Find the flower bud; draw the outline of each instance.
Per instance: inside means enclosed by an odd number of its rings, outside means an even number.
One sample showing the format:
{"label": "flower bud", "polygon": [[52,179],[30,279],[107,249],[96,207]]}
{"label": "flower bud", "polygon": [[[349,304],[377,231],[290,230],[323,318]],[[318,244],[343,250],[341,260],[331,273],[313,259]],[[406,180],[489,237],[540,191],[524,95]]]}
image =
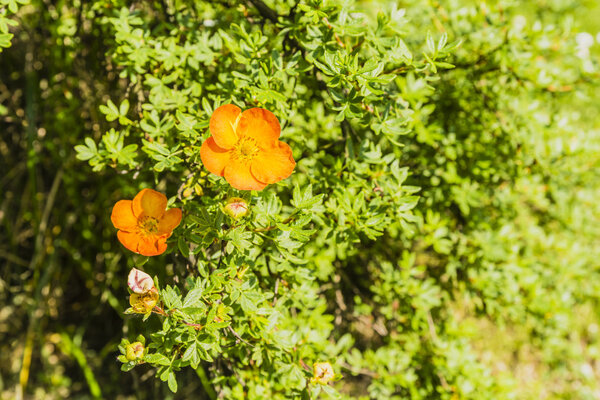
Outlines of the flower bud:
{"label": "flower bud", "polygon": [[147,314],[151,312],[154,307],[158,302],[159,296],[155,288],[151,290],[144,293],[132,293],[130,296],[130,304],[134,313]]}
{"label": "flower bud", "polygon": [[135,342],[128,344],[126,347],[126,356],[127,360],[132,361],[139,359],[143,356],[145,350],[144,345],[140,342]]}
{"label": "flower bud", "polygon": [[133,267],[129,274],[128,279],[128,286],[134,293],[141,294],[148,292],[155,288],[154,283],[152,279],[149,275],[142,271]]}
{"label": "flower bud", "polygon": [[323,362],[319,363],[313,363],[313,378],[310,380],[314,383],[318,383],[324,385],[328,384],[332,380],[333,380],[335,376],[333,368],[329,362]]}
{"label": "flower bud", "polygon": [[189,187],[185,189],[184,189],[182,193],[182,197],[187,198],[191,196],[194,192],[193,188],[189,188]]}
{"label": "flower bud", "polygon": [[248,204],[241,198],[237,197],[233,197],[228,200],[224,208],[224,212],[232,218],[236,220],[248,214],[249,210]]}

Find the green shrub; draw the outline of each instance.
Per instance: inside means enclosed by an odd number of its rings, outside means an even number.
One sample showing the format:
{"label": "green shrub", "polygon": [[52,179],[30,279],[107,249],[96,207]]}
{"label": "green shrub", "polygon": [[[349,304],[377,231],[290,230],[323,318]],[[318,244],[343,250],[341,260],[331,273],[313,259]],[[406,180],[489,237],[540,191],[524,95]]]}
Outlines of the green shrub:
{"label": "green shrub", "polygon": [[[582,34],[600,13],[591,2],[557,0],[541,2],[445,0],[438,1],[259,1],[237,2],[96,0],[85,2],[31,0],[29,5],[6,1],[11,20],[0,11],[0,48],[7,21],[19,20],[12,47],[0,54],[1,169],[7,173],[1,180],[0,231],[7,239],[0,249],[7,266],[0,274],[2,373],[19,373],[0,381],[3,396],[75,397],[194,398],[520,399],[597,398],[599,372],[600,206],[600,141],[598,49]],[[223,104],[269,109],[281,122],[281,140],[290,145],[297,165],[292,176],[258,191],[239,191],[204,167],[200,155],[213,111]],[[183,209],[183,220],[170,237],[165,255],[142,257],[123,248],[110,221],[111,209],[118,200],[133,198],[144,187],[166,194],[170,207]],[[128,315],[127,273],[134,267],[153,275],[159,303],[145,315]],[[250,213],[237,219],[225,209],[233,197],[246,201]],[[330,363],[336,376],[330,383],[326,363]]]}

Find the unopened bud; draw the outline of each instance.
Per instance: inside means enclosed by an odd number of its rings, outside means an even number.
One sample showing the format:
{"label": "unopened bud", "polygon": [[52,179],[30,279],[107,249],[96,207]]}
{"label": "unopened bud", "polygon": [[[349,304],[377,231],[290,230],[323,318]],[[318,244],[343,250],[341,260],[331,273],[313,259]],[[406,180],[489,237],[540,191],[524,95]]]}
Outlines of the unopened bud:
{"label": "unopened bud", "polygon": [[189,188],[184,189],[182,193],[182,197],[186,198],[192,196],[192,195],[194,192],[193,188]]}
{"label": "unopened bud", "polygon": [[143,357],[144,351],[145,350],[144,345],[140,342],[133,342],[135,343],[131,343],[126,346],[126,356],[127,360],[132,361],[134,361]]}
{"label": "unopened bud", "polygon": [[128,286],[134,293],[141,294],[148,292],[155,288],[154,283],[151,277],[146,273],[140,270],[133,268],[130,272],[128,278]]}
{"label": "unopened bud", "polygon": [[323,362],[319,363],[313,363],[313,377],[311,380],[312,382],[317,383],[324,385],[328,384],[329,382],[333,380],[335,376],[333,368],[329,362]]}
{"label": "unopened bud", "polygon": [[249,210],[248,204],[241,198],[237,197],[233,197],[228,200],[224,208],[224,212],[231,217],[236,220],[243,217],[248,214]]}
{"label": "unopened bud", "polygon": [[130,294],[130,304],[134,313],[147,314],[151,312],[154,307],[158,302],[159,296],[156,289],[141,294],[135,293]]}

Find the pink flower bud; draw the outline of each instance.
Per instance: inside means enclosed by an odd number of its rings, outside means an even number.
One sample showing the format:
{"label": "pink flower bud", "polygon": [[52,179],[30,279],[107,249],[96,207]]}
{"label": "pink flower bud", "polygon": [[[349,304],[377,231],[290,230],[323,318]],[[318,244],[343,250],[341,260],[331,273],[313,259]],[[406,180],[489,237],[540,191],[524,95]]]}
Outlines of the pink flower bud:
{"label": "pink flower bud", "polygon": [[234,219],[236,220],[248,214],[249,210],[248,204],[241,198],[237,197],[233,197],[228,200],[224,208],[224,212]]}
{"label": "pink flower bud", "polygon": [[146,273],[135,268],[130,271],[128,278],[128,286],[134,293],[141,294],[151,291],[154,287],[154,283],[151,277]]}

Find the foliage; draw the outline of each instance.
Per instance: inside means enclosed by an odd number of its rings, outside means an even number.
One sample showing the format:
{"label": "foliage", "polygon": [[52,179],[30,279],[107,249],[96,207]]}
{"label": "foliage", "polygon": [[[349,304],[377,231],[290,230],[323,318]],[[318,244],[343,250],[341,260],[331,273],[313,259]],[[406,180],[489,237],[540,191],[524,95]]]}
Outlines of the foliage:
{"label": "foliage", "polygon": [[5,48],[10,47],[11,40],[14,35],[9,32],[9,27],[13,27],[19,25],[14,19],[8,18],[12,15],[16,14],[21,6],[28,3],[28,0],[0,0],[0,53]]}
{"label": "foliage", "polygon": [[[534,4],[506,0],[483,3],[464,0],[387,2],[333,1],[230,2],[97,0],[84,2],[30,0],[29,4],[0,0],[0,47],[7,47],[14,31],[13,47],[0,54],[1,171],[0,233],[8,239],[0,243],[1,271],[2,397],[33,395],[38,397],[225,398],[503,399],[594,398],[600,389],[598,311],[600,150],[598,45],[583,46],[576,20],[587,12],[600,12],[584,1],[556,0]],[[271,110],[281,122],[281,139],[291,146],[297,165],[291,177],[260,191],[238,191],[203,167],[199,148],[209,136],[208,123],[215,108],[228,103]],[[170,206],[183,209],[183,220],[170,238],[166,254],[150,258],[135,255],[120,245],[110,219],[110,208],[120,199],[131,199],[144,187],[166,193]],[[150,315],[128,315],[127,273],[133,266],[154,275],[160,301]],[[336,377],[331,383],[315,377],[313,365],[330,362]],[[244,201],[249,213],[235,217],[226,206]],[[141,356],[130,356],[137,342],[144,348]]]}

